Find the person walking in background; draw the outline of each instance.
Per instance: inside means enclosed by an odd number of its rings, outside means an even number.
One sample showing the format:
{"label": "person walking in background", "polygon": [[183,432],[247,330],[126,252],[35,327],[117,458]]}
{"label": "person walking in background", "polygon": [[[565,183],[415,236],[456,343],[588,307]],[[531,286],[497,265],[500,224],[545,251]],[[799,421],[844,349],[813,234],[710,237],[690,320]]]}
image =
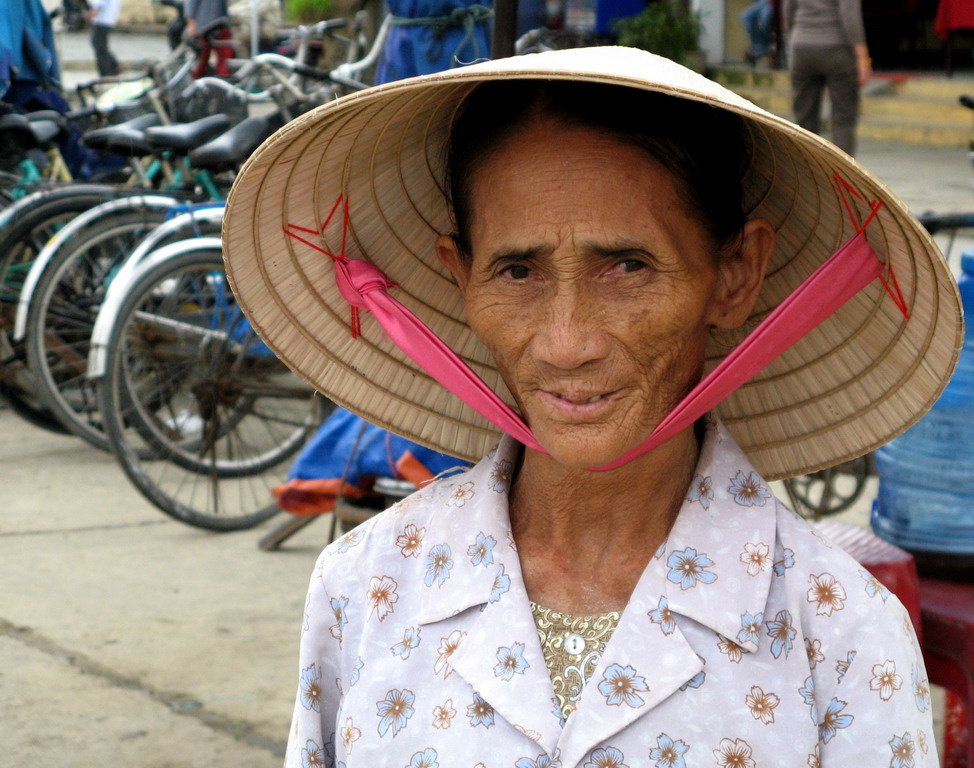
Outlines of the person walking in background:
{"label": "person walking in background", "polygon": [[[193,75],[196,79],[207,75],[211,51],[215,50],[217,59],[216,76],[225,77],[230,75],[227,63],[232,54],[230,27],[223,26],[200,39],[201,48],[196,68]],[[198,37],[201,31],[218,19],[229,16],[227,0],[186,0],[184,8],[187,36],[194,38]]]}
{"label": "person walking in background", "polygon": [[121,4],[121,0],[89,0],[89,9],[86,13],[86,17],[92,25],[91,38],[91,44],[95,54],[97,70],[100,77],[112,76],[118,74],[120,69],[118,61],[109,48],[109,35],[111,30],[117,23],[119,16]]}
{"label": "person walking in background", "polygon": [[783,13],[788,43],[788,52],[795,120],[803,128],[821,135],[821,109],[823,88],[828,87],[831,105],[832,141],[850,155],[854,155],[856,147],[855,133],[860,110],[860,89],[871,77],[871,62],[865,37],[860,0],[784,0]]}
{"label": "person walking in background", "polygon": [[745,56],[748,62],[753,66],[766,57],[771,49],[774,10],[770,0],[754,0],[750,6],[741,13],[740,19],[743,26],[748,35],[749,43]]}

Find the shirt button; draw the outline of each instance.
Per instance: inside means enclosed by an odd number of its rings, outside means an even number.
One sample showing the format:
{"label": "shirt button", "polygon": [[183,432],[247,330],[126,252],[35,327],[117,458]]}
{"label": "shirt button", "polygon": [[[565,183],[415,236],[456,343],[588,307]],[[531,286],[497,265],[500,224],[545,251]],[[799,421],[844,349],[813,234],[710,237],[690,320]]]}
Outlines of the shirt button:
{"label": "shirt button", "polygon": [[564,640],[564,649],[571,655],[579,655],[585,650],[585,641],[583,637],[576,633],[567,633]]}

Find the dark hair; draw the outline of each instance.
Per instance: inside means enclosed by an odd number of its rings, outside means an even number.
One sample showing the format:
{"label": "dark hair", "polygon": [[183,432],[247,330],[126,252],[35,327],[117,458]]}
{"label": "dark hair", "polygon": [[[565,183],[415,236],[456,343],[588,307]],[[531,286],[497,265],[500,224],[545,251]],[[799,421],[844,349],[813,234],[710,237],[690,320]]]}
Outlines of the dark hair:
{"label": "dark hair", "polygon": [[723,254],[745,223],[742,181],[750,160],[750,146],[742,119],[729,111],[693,101],[628,87],[572,81],[515,80],[487,82],[477,87],[466,99],[452,127],[447,160],[447,186],[456,229],[455,235],[461,252],[469,258],[472,180],[479,166],[509,137],[536,118],[550,118],[568,126],[595,128],[646,151],[675,177],[683,201],[699,215],[700,221],[716,247],[715,258]]}

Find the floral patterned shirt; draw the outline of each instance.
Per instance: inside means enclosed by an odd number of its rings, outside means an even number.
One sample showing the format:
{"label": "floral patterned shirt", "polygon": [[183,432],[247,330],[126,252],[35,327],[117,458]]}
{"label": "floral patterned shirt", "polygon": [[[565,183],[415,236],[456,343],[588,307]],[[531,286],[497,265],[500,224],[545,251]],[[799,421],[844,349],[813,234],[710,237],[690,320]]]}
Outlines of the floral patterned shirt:
{"label": "floral patterned shirt", "polygon": [[709,423],[695,476],[668,539],[652,557],[568,721],[557,708],[510,530],[506,496],[518,445],[509,438],[469,472],[435,482],[331,544],[319,558],[307,599],[300,651],[300,682],[286,759],[287,767],[340,766],[347,768],[765,768],[933,768],[938,764],[933,740],[928,683],[909,617],[897,599],[854,561],[781,504],[716,420]]}

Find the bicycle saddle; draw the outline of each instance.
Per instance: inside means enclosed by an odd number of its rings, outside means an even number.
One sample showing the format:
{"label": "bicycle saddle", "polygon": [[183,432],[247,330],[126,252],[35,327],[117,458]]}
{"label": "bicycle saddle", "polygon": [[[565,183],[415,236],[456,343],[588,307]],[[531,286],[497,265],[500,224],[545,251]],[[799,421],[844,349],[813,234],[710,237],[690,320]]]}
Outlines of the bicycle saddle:
{"label": "bicycle saddle", "polygon": [[215,170],[224,166],[238,166],[268,137],[278,128],[283,125],[283,120],[279,114],[276,113],[264,116],[256,116],[245,119],[225,133],[194,150],[189,155],[190,162],[194,167]]}
{"label": "bicycle saddle", "polygon": [[67,127],[67,120],[65,115],[55,110],[40,110],[29,112],[25,116],[29,122],[38,122],[47,121],[54,122],[63,127]]}
{"label": "bicycle saddle", "polygon": [[227,130],[230,126],[231,122],[229,117],[223,114],[214,114],[189,123],[167,126],[157,126],[145,129],[145,135],[152,147],[159,149],[170,149],[184,152],[188,152],[198,147],[210,139]]}
{"label": "bicycle saddle", "polygon": [[159,124],[160,118],[156,113],[141,115],[119,124],[91,130],[85,133],[82,138],[82,143],[92,149],[139,156],[151,153],[152,150],[144,134],[145,129]]}
{"label": "bicycle saddle", "polygon": [[12,131],[20,134],[27,145],[41,146],[51,141],[61,133],[62,125],[60,121],[42,119],[32,120],[27,116],[14,113],[0,116],[0,131]]}

